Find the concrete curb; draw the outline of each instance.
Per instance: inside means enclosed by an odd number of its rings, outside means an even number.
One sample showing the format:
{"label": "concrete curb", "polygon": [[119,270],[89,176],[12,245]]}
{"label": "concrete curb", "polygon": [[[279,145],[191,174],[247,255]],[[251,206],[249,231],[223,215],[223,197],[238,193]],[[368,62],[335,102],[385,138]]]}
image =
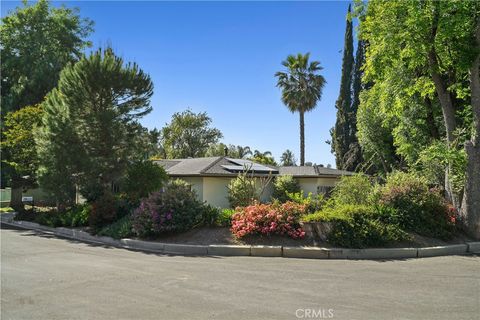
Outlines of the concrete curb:
{"label": "concrete curb", "polygon": [[298,258],[323,259],[328,259],[329,257],[329,250],[324,248],[306,247],[283,247],[283,257]]}
{"label": "concrete curb", "polygon": [[467,253],[468,248],[467,244],[457,244],[459,245],[442,246],[422,248],[418,248],[418,253],[417,257],[421,258],[422,257],[430,257],[439,256],[452,255],[463,254]]}
{"label": "concrete curb", "polygon": [[417,248],[374,248],[372,249],[333,249],[329,250],[329,258],[332,259],[396,259],[417,258]]}
{"label": "concrete curb", "polygon": [[249,246],[235,245],[209,245],[208,248],[207,254],[209,255],[220,256],[250,256],[251,254],[251,247]]}
{"label": "concrete curb", "polygon": [[61,227],[55,228],[44,226],[28,221],[13,221],[11,217],[6,218],[2,217],[1,222],[6,225],[55,234],[59,236],[79,241],[98,244],[127,249],[166,254],[192,255],[203,256],[246,256],[300,258],[315,259],[404,259],[430,257],[452,255],[463,255],[469,253],[480,253],[480,242],[468,242],[464,244],[460,244],[445,246],[414,248],[382,248],[360,249],[333,248],[274,246],[222,245],[197,245],[164,243],[131,239],[123,239],[119,240],[103,236],[95,236],[83,231]]}
{"label": "concrete curb", "polygon": [[56,227],[54,233],[57,235],[61,236],[72,237],[74,236],[74,230],[62,227],[58,227],[57,229]]}
{"label": "concrete curb", "polygon": [[144,241],[132,239],[121,239],[120,242],[120,246],[124,248],[138,250],[142,250],[146,251],[163,253],[164,249],[164,245],[163,243]]}
{"label": "concrete curb", "polygon": [[473,253],[480,253],[480,242],[467,242],[468,248],[468,252]]}
{"label": "concrete curb", "polygon": [[208,254],[208,246],[199,245],[195,245],[173,244],[169,244],[165,243],[164,246],[164,253],[178,254],[185,255],[202,255],[204,256]]}
{"label": "concrete curb", "polygon": [[258,245],[260,246],[251,246],[251,256],[270,257],[281,257],[283,253],[282,246],[262,246]]}

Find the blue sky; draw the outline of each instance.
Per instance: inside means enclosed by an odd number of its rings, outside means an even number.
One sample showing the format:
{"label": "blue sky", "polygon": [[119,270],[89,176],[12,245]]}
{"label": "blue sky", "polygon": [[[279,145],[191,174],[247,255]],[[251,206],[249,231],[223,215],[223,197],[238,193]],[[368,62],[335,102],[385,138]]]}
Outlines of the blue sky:
{"label": "blue sky", "polygon": [[[306,161],[335,165],[334,157],[325,141],[330,139],[329,130],[334,124],[336,111],[334,105],[339,89],[345,19],[348,2],[338,1],[292,2],[167,2],[153,1],[143,2],[111,1],[97,2],[89,1],[77,2],[53,2],[79,8],[81,16],[91,18],[95,23],[95,31],[90,37],[94,49],[110,45],[127,61],[134,61],[151,76],[155,87],[152,103],[153,111],[141,121],[145,126],[161,128],[171,117],[173,113],[189,108],[196,112],[206,111],[213,120],[213,125],[224,133],[223,142],[249,146],[253,149],[271,150],[277,160],[285,149],[291,149],[299,160],[299,115],[290,113],[280,100],[280,91],[275,85],[274,72],[281,70],[281,62],[289,54],[310,52],[313,59],[320,61],[324,69],[322,73],[327,81],[322,98],[315,111],[306,114]],[[21,2],[2,1],[2,17]]]}

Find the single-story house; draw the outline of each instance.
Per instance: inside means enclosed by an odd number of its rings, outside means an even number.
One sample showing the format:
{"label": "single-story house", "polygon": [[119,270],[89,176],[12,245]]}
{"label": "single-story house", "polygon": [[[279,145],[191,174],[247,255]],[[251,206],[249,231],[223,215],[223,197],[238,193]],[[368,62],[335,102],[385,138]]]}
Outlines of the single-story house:
{"label": "single-story house", "polygon": [[[155,163],[163,167],[171,178],[179,178],[191,184],[199,199],[217,207],[225,208],[229,207],[227,186],[231,180],[237,177],[239,173],[244,172],[245,168],[249,168],[249,172],[254,176],[261,177],[271,176],[290,175],[297,179],[302,189],[306,195],[311,192],[315,194],[328,192],[339,180],[341,176],[354,174],[351,172],[318,166],[273,166],[260,164],[249,160],[241,159],[235,159],[227,157],[206,157],[200,158],[156,160]],[[262,196],[262,200],[267,200],[271,197],[272,189],[271,183],[265,190]]]}

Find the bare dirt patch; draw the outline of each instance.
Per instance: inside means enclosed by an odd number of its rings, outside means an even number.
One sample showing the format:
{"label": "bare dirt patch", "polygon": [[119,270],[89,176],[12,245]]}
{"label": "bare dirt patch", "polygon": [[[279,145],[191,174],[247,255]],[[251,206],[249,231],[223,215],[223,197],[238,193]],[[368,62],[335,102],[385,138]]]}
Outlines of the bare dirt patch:
{"label": "bare dirt patch", "polygon": [[[254,235],[239,239],[233,236],[233,235],[228,228],[214,227],[201,227],[179,234],[165,235],[154,240],[160,242],[204,245],[216,244],[233,245],[266,245],[289,246],[318,246],[321,244],[308,239],[292,239],[285,236],[266,236]],[[328,244],[322,243],[322,247]]]}

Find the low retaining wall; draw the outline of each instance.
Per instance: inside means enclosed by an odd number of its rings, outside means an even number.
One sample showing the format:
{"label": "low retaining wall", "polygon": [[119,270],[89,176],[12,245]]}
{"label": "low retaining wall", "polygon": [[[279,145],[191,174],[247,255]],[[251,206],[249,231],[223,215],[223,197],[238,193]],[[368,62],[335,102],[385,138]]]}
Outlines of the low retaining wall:
{"label": "low retaining wall", "polygon": [[114,247],[158,253],[203,256],[248,256],[302,258],[317,259],[398,259],[418,258],[451,255],[461,255],[473,253],[480,253],[480,242],[470,242],[455,245],[417,248],[383,248],[361,249],[328,248],[306,247],[229,245],[198,245],[163,243],[130,239],[117,240],[110,237],[100,236],[95,236],[83,231],[61,227],[53,228],[26,221],[13,221],[13,216],[2,215],[2,223],[12,226],[44,232],[52,233],[56,235],[80,241],[105,245]]}

